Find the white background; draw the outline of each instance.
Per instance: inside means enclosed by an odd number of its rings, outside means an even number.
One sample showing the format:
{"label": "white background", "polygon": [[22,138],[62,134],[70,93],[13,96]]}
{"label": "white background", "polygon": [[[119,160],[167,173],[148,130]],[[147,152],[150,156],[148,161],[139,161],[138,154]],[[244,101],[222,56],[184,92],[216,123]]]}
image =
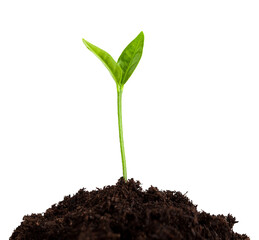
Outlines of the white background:
{"label": "white background", "polygon": [[137,68],[125,86],[123,96],[123,121],[128,177],[140,180],[146,190],[151,184],[162,190],[178,190],[187,195],[201,209],[212,214],[233,214],[239,222],[233,229],[240,233],[247,233],[252,239],[259,239],[258,220],[258,201],[259,119],[259,13],[259,1],[122,1],[64,1],[1,1],[0,6],[0,210],[0,239],[8,239],[25,214],[41,213],[68,194],[75,194],[82,186],[89,190],[108,185],[115,184],[122,175],[117,122],[116,91],[115,82],[102,64],[81,42],[84,38],[107,51],[117,60],[124,47],[143,29],[145,36],[145,44],[142,58]]}

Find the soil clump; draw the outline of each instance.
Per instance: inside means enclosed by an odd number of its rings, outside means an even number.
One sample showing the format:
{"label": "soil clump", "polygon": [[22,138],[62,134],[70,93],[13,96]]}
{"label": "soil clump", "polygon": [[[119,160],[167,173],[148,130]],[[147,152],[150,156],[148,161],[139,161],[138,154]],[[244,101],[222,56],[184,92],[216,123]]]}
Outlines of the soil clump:
{"label": "soil clump", "polygon": [[9,240],[248,240],[251,239],[244,234],[233,233],[233,225],[237,222],[232,215],[212,215],[203,211],[199,212],[196,207],[188,197],[180,192],[172,191],[161,191],[152,186],[148,189],[144,191],[141,187],[139,181],[135,181],[131,179],[126,182],[121,177],[116,184],[111,186],[106,186],[102,189],[88,191],[81,189],[73,196],[66,196],[63,201],[53,205],[42,214],[35,214],[24,216],[21,225],[16,228]]}

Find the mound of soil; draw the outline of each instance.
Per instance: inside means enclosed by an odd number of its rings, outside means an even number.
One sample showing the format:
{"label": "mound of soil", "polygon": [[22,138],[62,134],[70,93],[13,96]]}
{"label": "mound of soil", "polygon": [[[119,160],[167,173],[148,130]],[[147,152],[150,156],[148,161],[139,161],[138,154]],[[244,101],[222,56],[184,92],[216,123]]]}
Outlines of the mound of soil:
{"label": "mound of soil", "polygon": [[197,211],[197,206],[192,203],[187,197],[179,192],[171,191],[160,191],[155,187],[151,186],[148,190],[143,191],[139,181],[135,182],[132,178],[126,182],[121,177],[115,185],[106,187],[89,192],[84,189],[79,190],[74,196],[66,196],[64,200],[54,205],[43,214],[33,214],[28,216],[24,216],[22,223],[13,233],[9,240],[117,240],[121,239],[126,240],[142,240],[146,239],[150,240],[154,239],[159,240],[213,240],[249,240],[249,237],[235,233],[232,231],[233,225],[237,222],[234,217],[229,214],[228,216],[219,215],[215,216],[207,213]]}

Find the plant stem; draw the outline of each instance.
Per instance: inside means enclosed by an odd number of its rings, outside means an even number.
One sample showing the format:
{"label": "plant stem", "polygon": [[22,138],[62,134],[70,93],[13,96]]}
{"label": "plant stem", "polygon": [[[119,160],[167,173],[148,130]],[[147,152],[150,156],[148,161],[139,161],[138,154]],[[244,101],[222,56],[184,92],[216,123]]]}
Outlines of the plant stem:
{"label": "plant stem", "polygon": [[117,99],[118,119],[119,135],[120,143],[121,155],[122,161],[123,177],[126,183],[127,179],[127,174],[126,163],[125,152],[124,145],[123,134],[122,117],[122,98],[123,86],[117,84]]}

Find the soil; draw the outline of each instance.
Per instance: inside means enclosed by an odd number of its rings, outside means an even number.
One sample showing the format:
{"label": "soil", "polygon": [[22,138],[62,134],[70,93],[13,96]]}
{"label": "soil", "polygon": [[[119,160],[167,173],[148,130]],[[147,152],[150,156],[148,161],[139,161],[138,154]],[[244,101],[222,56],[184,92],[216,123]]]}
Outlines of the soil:
{"label": "soil", "polygon": [[179,192],[173,191],[160,191],[155,187],[151,186],[148,190],[142,190],[139,181],[135,181],[131,179],[126,182],[121,177],[115,185],[109,186],[89,192],[84,189],[79,190],[74,196],[66,196],[63,201],[53,205],[42,214],[35,214],[24,216],[22,223],[15,230],[9,240],[120,240],[142,240],[146,239],[151,240],[219,240],[249,240],[249,236],[238,234],[233,232],[233,225],[237,222],[233,216],[229,214],[228,216],[220,215],[215,216],[205,212],[199,212],[194,204],[186,196]]}

